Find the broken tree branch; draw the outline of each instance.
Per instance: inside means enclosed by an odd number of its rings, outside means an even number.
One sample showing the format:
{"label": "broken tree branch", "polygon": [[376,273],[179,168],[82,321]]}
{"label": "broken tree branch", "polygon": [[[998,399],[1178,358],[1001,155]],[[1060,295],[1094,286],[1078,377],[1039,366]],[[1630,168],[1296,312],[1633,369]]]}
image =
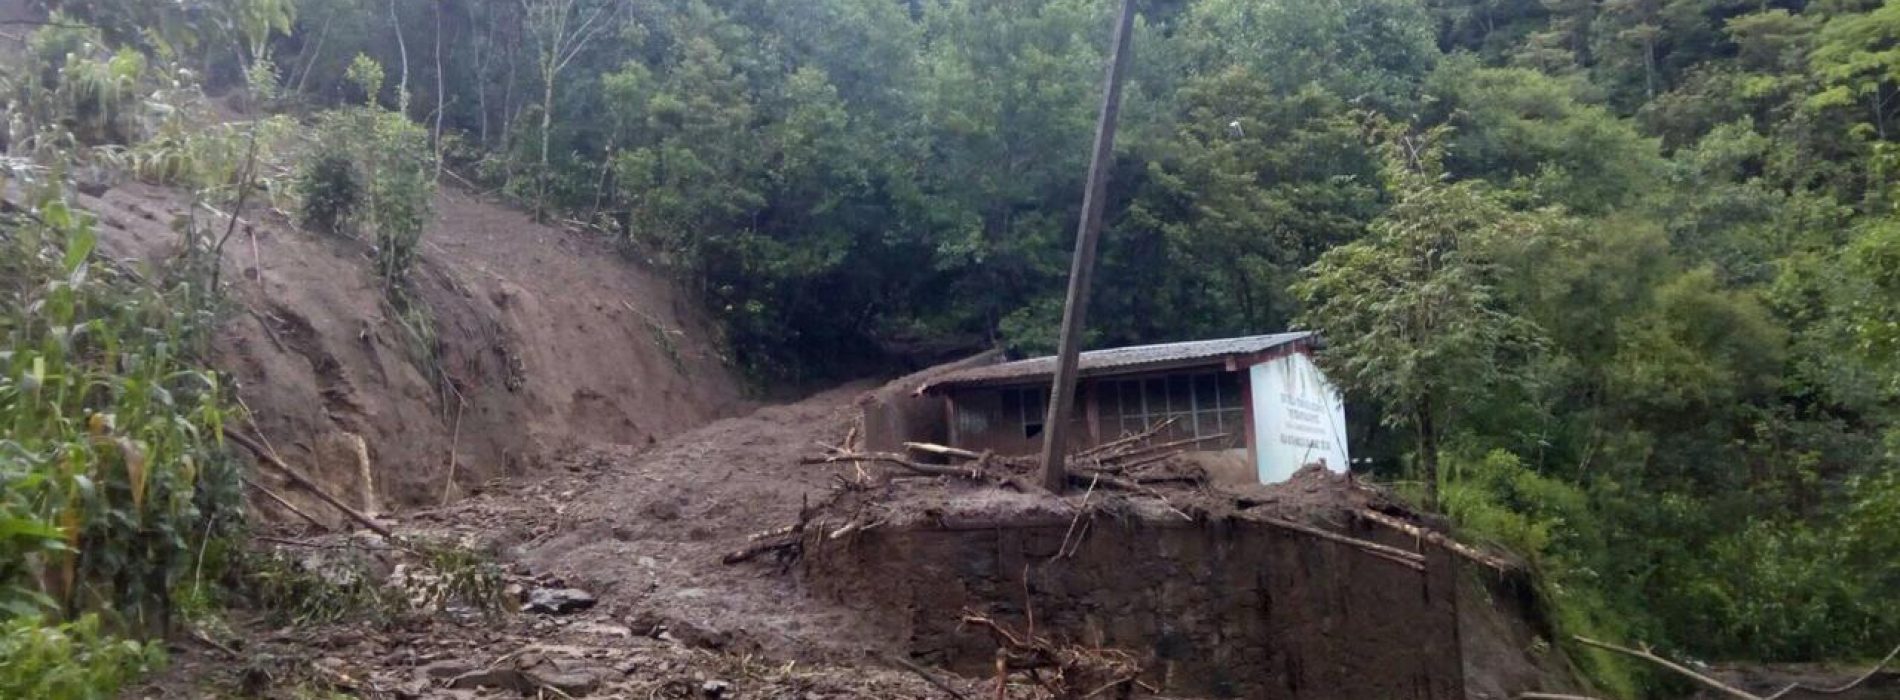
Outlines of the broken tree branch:
{"label": "broken tree branch", "polygon": [[250,478],[244,477],[242,481],[276,503],[320,529],[328,529],[328,526],[313,516],[291,503],[281,495]]}
{"label": "broken tree branch", "polygon": [[1849,683],[1839,686],[1828,688],[1815,687],[1796,682],[1771,695],[1767,696],[1762,700],[1778,700],[1790,693],[1798,691],[1806,693],[1829,695],[1836,695],[1845,693],[1854,689],[1865,683],[1876,675],[1900,654],[1900,646],[1897,646],[1865,673]]}
{"label": "broken tree branch", "polygon": [[1360,510],[1357,515],[1367,520],[1395,530],[1418,539],[1438,545],[1466,559],[1493,569],[1501,574],[1510,571],[1515,571],[1517,567],[1502,559],[1485,553],[1456,541],[1438,532],[1430,531],[1386,514],[1370,510]]}
{"label": "broken tree branch", "polygon": [[1599,641],[1578,635],[1573,635],[1573,639],[1585,645],[1598,648],[1641,659],[1675,672],[1698,682],[1721,693],[1740,700],[1765,700],[1761,697],[1741,690],[1652,653],[1647,647],[1636,649]]}
{"label": "broken tree branch", "polygon": [[980,480],[984,478],[982,471],[974,467],[957,467],[920,463],[909,459],[902,455],[888,452],[852,452],[837,448],[828,448],[828,454],[823,456],[802,458],[801,464],[829,464],[865,461],[878,462],[900,467],[918,474],[934,476],[945,476]]}
{"label": "broken tree branch", "polygon": [[967,700],[966,696],[921,666],[907,659],[894,655],[888,657],[892,662],[912,672],[934,687],[938,688],[957,700]]}
{"label": "broken tree branch", "polygon": [[256,441],[226,427],[223,432],[226,437],[251,452],[263,462],[275,468],[300,487],[310,492],[323,501],[366,528],[387,538],[394,538],[393,532],[365,514],[345,504],[325,491],[314,482]]}
{"label": "broken tree branch", "polygon": [[722,562],[729,565],[745,562],[765,553],[789,549],[800,545],[801,532],[792,532],[780,535],[757,540],[743,548],[729,553],[722,557]]}
{"label": "broken tree branch", "polygon": [[1258,519],[1267,524],[1333,542],[1357,548],[1422,572],[1425,567],[1425,556],[1401,549],[1339,534],[1316,527],[1277,518],[1262,516]]}

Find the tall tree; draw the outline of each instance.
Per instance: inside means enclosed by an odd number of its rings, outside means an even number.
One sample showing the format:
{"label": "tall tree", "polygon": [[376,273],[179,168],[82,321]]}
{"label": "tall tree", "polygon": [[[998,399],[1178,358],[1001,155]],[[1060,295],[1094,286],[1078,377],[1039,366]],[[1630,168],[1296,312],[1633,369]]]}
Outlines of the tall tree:
{"label": "tall tree", "polygon": [[536,216],[542,217],[548,214],[548,188],[553,175],[550,155],[557,89],[561,75],[598,35],[612,24],[619,5],[618,0],[521,0],[526,28],[535,45],[535,66],[543,84],[540,116],[538,169],[535,174],[534,203]]}
{"label": "tall tree", "polygon": [[1499,194],[1480,181],[1448,182],[1444,179],[1442,129],[1415,135],[1385,129],[1383,178],[1394,199],[1392,207],[1373,222],[1367,237],[1326,252],[1292,288],[1309,305],[1299,324],[1322,333],[1328,345],[1320,359],[1343,389],[1384,407],[1384,422],[1413,434],[1415,458],[1429,503],[1437,503],[1441,442],[1459,407],[1484,397],[1520,377],[1524,356],[1538,344],[1536,328],[1502,302],[1495,292],[1498,274],[1487,248],[1500,240],[1538,236],[1548,222],[1549,213],[1513,211]]}

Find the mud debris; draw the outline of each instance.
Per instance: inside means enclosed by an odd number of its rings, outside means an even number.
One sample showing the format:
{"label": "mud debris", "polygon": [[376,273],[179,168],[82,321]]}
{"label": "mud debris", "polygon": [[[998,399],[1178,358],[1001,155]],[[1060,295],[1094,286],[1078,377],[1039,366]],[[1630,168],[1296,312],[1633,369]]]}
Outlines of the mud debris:
{"label": "mud debris", "polygon": [[527,602],[520,607],[522,612],[556,615],[563,615],[592,608],[597,604],[597,599],[591,593],[575,588],[536,588],[529,592]]}

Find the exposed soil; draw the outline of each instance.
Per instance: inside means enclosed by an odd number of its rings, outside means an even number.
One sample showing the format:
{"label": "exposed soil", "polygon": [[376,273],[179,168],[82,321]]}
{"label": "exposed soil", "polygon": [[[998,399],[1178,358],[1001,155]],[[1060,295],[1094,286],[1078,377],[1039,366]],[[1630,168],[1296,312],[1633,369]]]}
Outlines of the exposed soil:
{"label": "exposed soil", "polygon": [[[434,354],[400,322],[372,268],[370,247],[361,241],[297,230],[277,212],[252,210],[225,250],[225,276],[233,293],[235,310],[215,343],[215,363],[235,380],[261,431],[287,459],[326,486],[372,512],[438,504],[494,477],[526,474],[555,455],[589,445],[644,446],[744,408],[737,379],[719,356],[712,328],[662,275],[634,263],[592,237],[536,224],[520,213],[451,190],[436,201],[437,220],[425,236],[414,284],[434,321]],[[171,190],[127,183],[81,202],[100,217],[102,250],[117,257],[159,265],[177,249],[173,222],[189,205]],[[278,492],[320,518],[334,515],[292,488]],[[259,498],[258,510],[280,522],[290,515]]]}

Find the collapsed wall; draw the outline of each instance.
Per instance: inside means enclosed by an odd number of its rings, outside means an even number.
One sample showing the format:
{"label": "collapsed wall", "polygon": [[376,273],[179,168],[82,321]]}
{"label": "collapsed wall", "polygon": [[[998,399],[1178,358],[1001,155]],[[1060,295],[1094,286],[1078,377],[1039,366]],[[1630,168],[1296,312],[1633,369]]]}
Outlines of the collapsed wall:
{"label": "collapsed wall", "polygon": [[972,674],[992,674],[997,645],[984,630],[960,623],[959,610],[975,610],[1069,643],[1126,650],[1142,662],[1144,682],[1169,694],[1304,700],[1414,699],[1448,700],[1464,697],[1455,564],[1443,550],[1425,549],[1423,570],[1276,523],[1323,524],[1348,536],[1411,548],[1416,542],[1352,524],[1356,497],[1345,479],[1312,471],[1268,498],[1113,496],[1047,497],[976,485],[894,485],[892,498],[874,507],[879,525],[842,534],[833,527],[806,528],[800,572],[813,594],[846,605],[902,634],[912,658]]}

